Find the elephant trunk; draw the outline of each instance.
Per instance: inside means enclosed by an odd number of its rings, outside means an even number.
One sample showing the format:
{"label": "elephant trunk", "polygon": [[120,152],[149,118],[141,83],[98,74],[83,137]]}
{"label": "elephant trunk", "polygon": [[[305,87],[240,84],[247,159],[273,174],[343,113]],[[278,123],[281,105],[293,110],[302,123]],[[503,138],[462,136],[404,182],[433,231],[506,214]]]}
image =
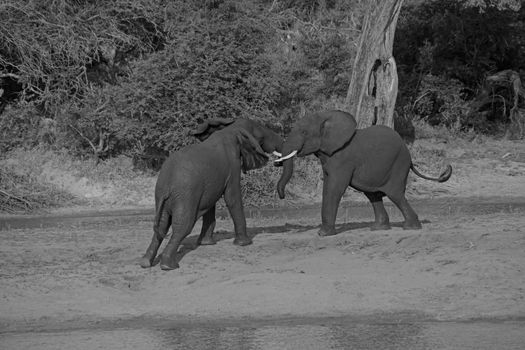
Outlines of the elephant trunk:
{"label": "elephant trunk", "polygon": [[284,199],[285,197],[285,188],[287,184],[291,178],[293,173],[293,166],[294,166],[293,162],[294,162],[293,158],[291,158],[284,161],[283,162],[283,168],[282,173],[277,185],[277,191],[280,199]]}
{"label": "elephant trunk", "polygon": [[294,161],[293,158],[298,152],[302,147],[303,141],[296,138],[294,143],[294,137],[290,139],[284,143],[283,148],[282,157],[276,161],[276,165],[281,163],[283,167],[282,173],[277,185],[277,191],[280,199],[285,199],[285,188],[287,184],[290,180],[293,174]]}

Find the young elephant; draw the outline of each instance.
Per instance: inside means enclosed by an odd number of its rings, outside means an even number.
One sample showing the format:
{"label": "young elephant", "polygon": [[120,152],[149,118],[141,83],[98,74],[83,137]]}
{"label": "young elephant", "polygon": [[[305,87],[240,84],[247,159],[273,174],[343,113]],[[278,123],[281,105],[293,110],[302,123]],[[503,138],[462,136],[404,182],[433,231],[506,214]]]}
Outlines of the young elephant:
{"label": "young elephant", "polygon": [[152,266],[159,247],[166,235],[171,224],[173,232],[171,238],[160,257],[160,267],[164,270],[177,269],[176,253],[181,241],[190,233],[199,217],[203,216],[203,223],[198,242],[202,244],[215,244],[212,236],[215,225],[215,203],[223,196],[234,223],[235,231],[234,244],[242,246],[253,243],[246,233],[246,222],[243,210],[240,181],[241,173],[264,166],[268,159],[267,153],[281,151],[283,141],[276,133],[250,120],[212,119],[202,124],[192,134],[204,142],[189,146],[171,155],[165,162],[160,170],[155,189],[156,212],[154,222],[154,233],[150,244],[141,260],[140,265],[145,268]]}
{"label": "young elephant", "polygon": [[298,121],[294,126],[283,146],[283,157],[275,161],[277,166],[283,162],[283,171],[277,189],[281,200],[285,195],[285,187],[291,177],[293,170],[293,156],[305,156],[313,153],[320,159],[324,176],[322,204],[322,226],[318,233],[321,237],[335,234],[335,222],[339,203],[347,187],[350,186],[364,193],[372,204],[375,216],[375,222],[371,229],[390,229],[389,218],[383,204],[382,198],[386,195],[401,211],[405,219],[404,229],[417,229],[422,227],[417,215],[409,204],[405,196],[407,177],[410,170],[420,177],[433,181],[444,182],[450,178],[453,168],[449,165],[439,178],[433,178],[419,173],[413,165],[409,151],[402,139],[393,129],[383,126],[374,126],[356,131],[356,122],[352,115],[339,111],[327,111],[310,115]]}

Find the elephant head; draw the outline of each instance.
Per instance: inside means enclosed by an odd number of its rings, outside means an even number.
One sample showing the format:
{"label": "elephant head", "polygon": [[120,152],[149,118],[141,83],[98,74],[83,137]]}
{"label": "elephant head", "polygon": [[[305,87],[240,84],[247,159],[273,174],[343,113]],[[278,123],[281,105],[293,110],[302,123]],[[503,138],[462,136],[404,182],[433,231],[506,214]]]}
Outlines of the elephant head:
{"label": "elephant head", "polygon": [[234,119],[224,118],[212,118],[214,119],[209,119],[199,124],[195,130],[190,131],[190,135],[194,136],[202,142],[208,138],[212,134],[216,131],[222,129],[236,121]]}
{"label": "elephant head", "polygon": [[213,118],[205,121],[198,126],[196,130],[192,131],[190,134],[196,137],[201,141],[205,140],[216,131],[226,128],[226,127],[231,128],[243,129],[253,136],[264,152],[269,154],[272,153],[278,157],[281,157],[281,155],[283,144],[283,140],[279,135],[268,128],[252,120],[246,119],[239,119]]}
{"label": "elephant head", "polygon": [[247,171],[263,167],[267,162],[269,158],[265,151],[261,147],[258,140],[251,134],[247,131],[242,128],[232,130],[237,134],[237,139],[239,143],[240,156],[241,164],[241,169],[243,173],[246,173]]}
{"label": "elephant head", "polygon": [[285,196],[285,188],[291,177],[293,172],[293,156],[305,156],[311,154],[323,154],[330,156],[342,148],[350,142],[355,133],[357,124],[353,116],[347,113],[335,110],[331,110],[312,114],[301,119],[294,126],[283,145],[282,152],[283,156],[275,161],[275,165],[283,165],[283,171],[277,187],[278,193],[282,200]]}

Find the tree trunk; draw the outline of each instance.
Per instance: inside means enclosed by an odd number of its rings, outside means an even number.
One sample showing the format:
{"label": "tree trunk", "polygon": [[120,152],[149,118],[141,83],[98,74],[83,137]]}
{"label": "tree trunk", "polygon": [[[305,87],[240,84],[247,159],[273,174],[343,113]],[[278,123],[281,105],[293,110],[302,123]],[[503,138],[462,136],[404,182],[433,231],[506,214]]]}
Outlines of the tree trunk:
{"label": "tree trunk", "polygon": [[346,110],[355,116],[358,123],[358,128],[363,128],[376,124],[385,125],[393,128],[394,123],[393,116],[398,89],[398,80],[396,64],[392,52],[395,30],[400,10],[404,0],[368,0],[367,9],[363,23],[358,49],[355,59],[349,88],[345,102]]}

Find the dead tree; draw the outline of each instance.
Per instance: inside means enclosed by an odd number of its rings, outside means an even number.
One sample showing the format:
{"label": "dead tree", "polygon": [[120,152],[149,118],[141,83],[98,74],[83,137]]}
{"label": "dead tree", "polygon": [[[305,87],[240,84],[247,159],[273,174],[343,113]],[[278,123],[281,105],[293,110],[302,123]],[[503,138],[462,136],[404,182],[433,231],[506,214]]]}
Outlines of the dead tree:
{"label": "dead tree", "polygon": [[[525,108],[520,108],[520,97],[525,103],[525,89],[522,84],[519,74],[515,71],[511,70],[504,70],[491,75],[486,78],[485,86],[480,94],[471,103],[469,115],[477,114],[485,106],[494,103],[494,98],[497,97],[502,99],[505,107],[507,104],[512,105],[509,111],[509,123],[507,127],[506,136],[508,138],[517,136],[520,140],[525,137]],[[493,91],[499,87],[503,87],[510,90],[512,101],[507,101],[502,95],[495,95]],[[506,114],[506,108],[503,108],[503,114]]]}
{"label": "dead tree", "polygon": [[350,84],[345,102],[346,110],[355,116],[358,122],[358,127],[362,128],[376,124],[386,125],[390,127],[394,125],[393,116],[398,90],[398,79],[396,63],[392,53],[395,30],[400,10],[404,0],[368,0],[367,8],[362,27],[358,48],[353,67]]}
{"label": "dead tree", "polygon": [[525,90],[522,85],[520,77],[518,73],[512,70],[504,70],[486,78],[487,83],[492,84],[504,85],[511,88],[513,99],[512,107],[509,112],[509,116],[510,122],[507,131],[507,137],[511,137],[512,130],[516,130],[518,132],[518,136],[521,140],[525,135],[525,109],[519,107],[519,98],[522,97],[525,101]]}

